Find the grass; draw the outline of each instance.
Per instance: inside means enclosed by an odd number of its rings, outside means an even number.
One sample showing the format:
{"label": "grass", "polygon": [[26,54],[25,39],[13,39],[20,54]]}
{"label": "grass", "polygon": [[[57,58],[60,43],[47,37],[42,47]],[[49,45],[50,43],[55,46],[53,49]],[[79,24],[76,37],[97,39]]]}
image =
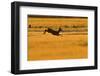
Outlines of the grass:
{"label": "grass", "polygon": [[[33,17],[28,17],[28,27],[29,27],[28,30],[28,61],[37,60],[48,60],[65,59],[81,59],[88,58],[88,33],[87,35],[88,29],[88,18],[86,17],[82,18],[84,17],[70,17],[62,18],[52,17],[54,18],[50,17],[51,18],[47,17],[42,17],[44,18],[40,17],[41,18],[37,17],[32,16]],[[58,30],[58,29],[60,26],[63,31],[59,34],[61,34],[60,36],[56,36],[46,32],[46,34],[43,34],[44,30],[48,28],[48,27],[54,30]],[[30,28],[29,26],[30,25]]]}
{"label": "grass", "polygon": [[31,60],[48,60],[63,59],[75,59],[86,58],[88,57],[87,48],[88,48],[87,45],[87,35],[66,35],[66,33],[62,33],[65,34],[60,36],[55,36],[49,33],[44,34],[41,32],[28,32],[28,58],[29,62]]}

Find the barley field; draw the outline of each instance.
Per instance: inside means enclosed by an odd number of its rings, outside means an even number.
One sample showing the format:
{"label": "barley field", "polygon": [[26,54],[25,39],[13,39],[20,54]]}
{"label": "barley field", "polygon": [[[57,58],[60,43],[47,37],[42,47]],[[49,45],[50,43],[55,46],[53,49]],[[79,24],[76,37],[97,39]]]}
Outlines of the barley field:
{"label": "barley field", "polygon": [[[83,18],[79,17],[78,19],[78,17],[74,17],[70,18],[71,17],[61,18],[54,18],[56,17],[52,18],[47,17],[43,18],[45,17],[39,17],[29,16],[28,19],[28,56],[27,54],[28,58],[27,57],[28,61],[39,60],[49,60],[66,59],[81,59],[88,58],[88,35],[87,31],[88,31],[87,27],[88,19],[87,17]],[[62,29],[62,31],[61,31],[59,36],[54,35],[51,33],[46,32],[44,35],[44,30],[48,28],[50,28],[56,31],[57,31],[60,26]],[[29,26],[30,25],[32,26]]]}

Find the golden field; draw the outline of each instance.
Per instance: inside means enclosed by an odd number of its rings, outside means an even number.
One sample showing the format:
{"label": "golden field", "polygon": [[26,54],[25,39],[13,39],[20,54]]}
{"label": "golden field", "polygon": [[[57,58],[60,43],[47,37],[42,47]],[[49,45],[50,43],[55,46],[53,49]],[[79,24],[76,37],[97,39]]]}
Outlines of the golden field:
{"label": "golden field", "polygon": [[[41,18],[34,18],[30,17],[32,18],[28,18],[28,25],[32,24],[31,25],[33,26],[32,28],[28,28],[28,61],[33,60],[48,60],[65,59],[79,59],[88,58],[88,38],[87,31],[75,32],[60,32],[61,35],[57,36],[53,35],[50,33],[46,32],[46,34],[43,34],[43,33],[46,28],[47,27],[44,27],[44,26],[50,27],[51,27],[56,30],[59,26],[62,27],[63,30],[81,30],[83,29],[84,31],[84,28],[65,28],[65,24],[69,25],[70,26],[74,24],[74,25],[87,26],[87,18],[66,18],[62,19],[58,18],[59,19],[51,18],[46,18],[48,19],[44,18],[43,19]],[[39,28],[37,26],[35,29],[34,25],[35,27],[36,25],[39,26]],[[88,28],[86,27],[85,27],[86,30]],[[40,26],[43,26],[43,27],[42,27],[40,28]],[[64,25],[62,25],[63,23]],[[54,26],[55,25],[57,26]],[[39,30],[41,31],[38,31]]]}

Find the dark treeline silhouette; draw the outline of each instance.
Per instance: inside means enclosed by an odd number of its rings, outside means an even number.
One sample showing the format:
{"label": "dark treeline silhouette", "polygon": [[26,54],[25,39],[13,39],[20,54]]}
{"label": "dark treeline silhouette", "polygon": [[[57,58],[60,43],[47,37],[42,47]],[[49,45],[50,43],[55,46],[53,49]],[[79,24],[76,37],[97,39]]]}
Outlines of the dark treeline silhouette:
{"label": "dark treeline silhouette", "polygon": [[87,26],[85,25],[72,25],[68,26],[70,25],[66,25],[62,27],[67,28],[87,28]]}
{"label": "dark treeline silhouette", "polygon": [[[64,25],[59,27],[66,28],[87,28],[89,26],[83,25]],[[33,25],[35,26],[30,25],[27,27],[32,28],[54,28],[58,26],[49,26],[47,25],[48,26],[43,25],[45,26],[39,26]]]}

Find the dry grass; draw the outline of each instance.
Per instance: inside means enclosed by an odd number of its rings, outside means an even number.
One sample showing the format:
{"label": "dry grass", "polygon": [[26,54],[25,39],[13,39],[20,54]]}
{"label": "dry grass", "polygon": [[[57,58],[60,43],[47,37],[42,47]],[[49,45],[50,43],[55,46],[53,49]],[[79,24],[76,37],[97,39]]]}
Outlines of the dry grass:
{"label": "dry grass", "polygon": [[[88,24],[88,19],[87,17],[83,18],[84,17],[80,18],[76,17],[77,18],[72,17],[74,18],[67,17],[66,18],[52,17],[54,18],[50,17],[51,18],[47,17],[36,17],[32,16],[34,17],[28,17],[28,27],[29,27],[30,24],[32,26],[29,28],[28,29],[28,59],[29,61],[34,60],[48,60],[65,59],[77,59],[88,58],[88,40],[87,36],[88,37],[87,33],[88,29],[87,30]],[[63,31],[60,36],[55,36],[49,33],[43,34],[43,31],[48,28],[48,27],[54,30],[58,30],[59,27],[61,27]],[[37,31],[39,32],[36,32]]]}
{"label": "dry grass", "polygon": [[46,33],[44,36],[43,32],[29,32],[28,35],[28,60],[51,60],[55,59],[53,60],[58,59],[73,59],[86,58],[88,57],[87,52],[87,35],[66,35],[66,33],[63,33],[63,35],[57,36],[55,36],[49,33]]}

